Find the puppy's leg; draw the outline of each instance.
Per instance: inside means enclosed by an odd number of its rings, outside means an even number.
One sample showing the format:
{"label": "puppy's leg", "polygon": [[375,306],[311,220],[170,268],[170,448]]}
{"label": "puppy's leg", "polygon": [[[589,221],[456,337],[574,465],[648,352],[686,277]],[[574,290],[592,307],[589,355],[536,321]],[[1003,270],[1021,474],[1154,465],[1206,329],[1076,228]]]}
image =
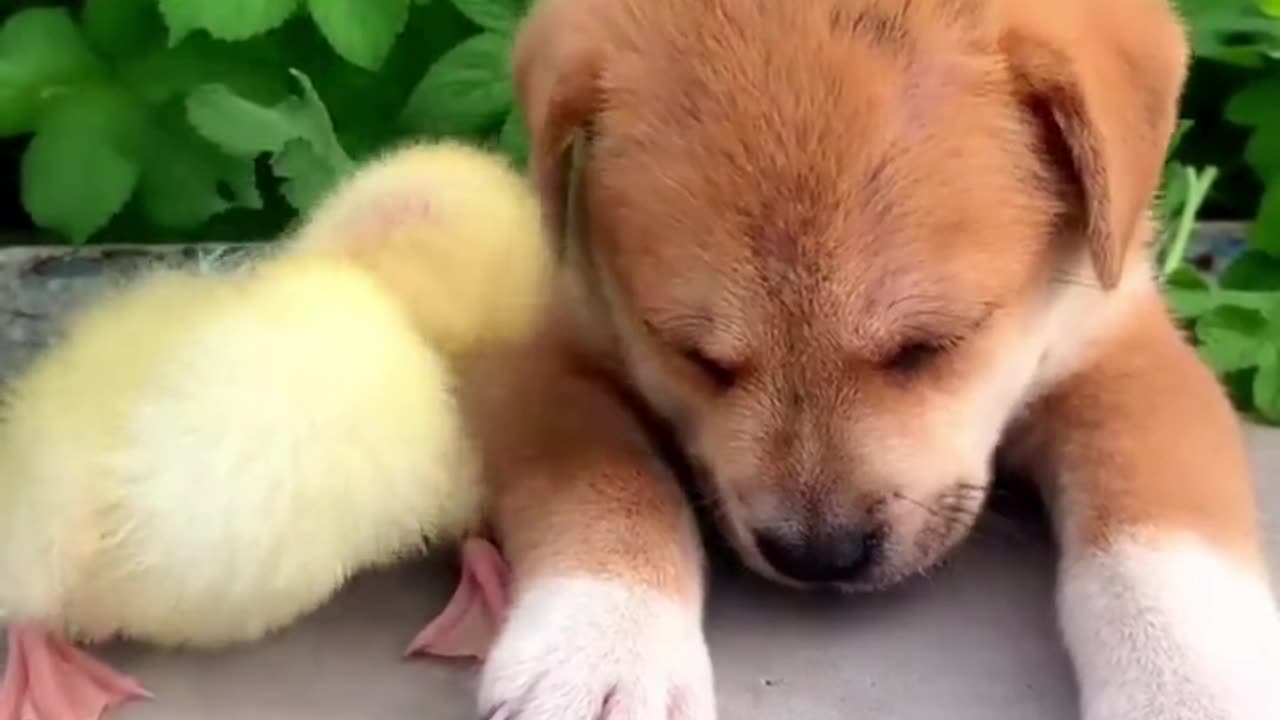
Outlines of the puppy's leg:
{"label": "puppy's leg", "polygon": [[1077,669],[1085,720],[1265,720],[1280,718],[1280,616],[1270,587],[1255,518],[1255,505],[1238,421],[1217,383],[1153,302],[1088,368],[1065,381],[1034,408],[1027,433],[1013,436],[1016,456],[1034,459],[1043,477],[1064,555],[1060,569],[1059,612],[1066,643]]}
{"label": "puppy's leg", "polygon": [[692,514],[675,480],[653,454],[641,429],[604,386],[557,353],[537,351],[500,371],[518,373],[488,387],[483,424],[488,473],[493,482],[494,528],[512,571],[513,606],[483,669],[480,702],[484,717],[530,720],[666,720],[670,718],[709,720],[715,715],[710,664],[701,624],[703,600],[702,558]]}

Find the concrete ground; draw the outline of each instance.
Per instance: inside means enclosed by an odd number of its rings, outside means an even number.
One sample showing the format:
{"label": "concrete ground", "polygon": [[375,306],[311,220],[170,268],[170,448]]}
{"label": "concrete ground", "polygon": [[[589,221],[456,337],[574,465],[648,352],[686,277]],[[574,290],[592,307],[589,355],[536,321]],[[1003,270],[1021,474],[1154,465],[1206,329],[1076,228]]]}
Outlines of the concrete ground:
{"label": "concrete ground", "polygon": [[[708,616],[709,637],[716,669],[721,717],[731,720],[1033,720],[1078,720],[1072,674],[1056,634],[1052,603],[1053,554],[1043,527],[1032,517],[992,516],[945,569],[891,593],[854,599],[808,597],[767,587],[726,568],[717,573]],[[249,648],[217,654],[166,653],[135,647],[105,647],[99,654],[140,679],[157,697],[115,713],[111,720],[351,720],[471,720],[475,669],[464,664],[399,658],[402,648],[425,620],[443,605],[454,579],[445,557],[436,562],[360,579],[320,612],[272,639]],[[0,252],[0,312],[0,327],[16,334],[0,333],[0,372],[33,349],[49,318],[43,317],[45,302],[31,284],[57,283],[50,293],[64,298],[85,267],[42,265],[46,274],[8,273]],[[1263,501],[1273,566],[1280,577],[1280,432],[1251,428],[1249,437]]]}

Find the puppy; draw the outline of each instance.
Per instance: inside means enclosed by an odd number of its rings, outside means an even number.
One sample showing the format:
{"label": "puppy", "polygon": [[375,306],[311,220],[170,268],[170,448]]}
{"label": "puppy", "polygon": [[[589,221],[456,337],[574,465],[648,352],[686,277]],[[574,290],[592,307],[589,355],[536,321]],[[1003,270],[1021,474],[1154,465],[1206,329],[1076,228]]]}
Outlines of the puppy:
{"label": "puppy", "polygon": [[1051,510],[1061,549],[1059,609],[1064,639],[1078,671],[1085,720],[1272,720],[1280,716],[1280,617],[1269,585],[1240,429],[1225,395],[1171,322],[1149,272],[1150,206],[1175,118],[1188,56],[1182,29],[1164,0],[540,0],[518,34],[514,63],[518,96],[530,127],[534,174],[550,228],[565,243],[560,293],[539,337],[490,369],[473,403],[485,429],[495,531],[514,569],[515,604],[483,670],[480,704],[485,717],[539,720],[714,718],[713,678],[700,624],[703,595],[702,557],[692,513],[649,428],[660,425],[695,466],[721,529],[747,566],[783,584],[875,590],[925,571],[965,537],[987,494],[995,461],[1035,477]]}

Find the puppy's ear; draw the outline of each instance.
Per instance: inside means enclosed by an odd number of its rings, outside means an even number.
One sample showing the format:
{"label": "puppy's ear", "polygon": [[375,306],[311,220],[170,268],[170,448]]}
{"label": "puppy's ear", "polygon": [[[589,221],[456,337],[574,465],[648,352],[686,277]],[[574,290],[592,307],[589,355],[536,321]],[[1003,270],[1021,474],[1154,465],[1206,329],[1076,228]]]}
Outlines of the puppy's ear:
{"label": "puppy's ear", "polygon": [[1132,242],[1157,190],[1168,146],[1176,125],[1178,105],[1186,75],[1189,51],[1183,27],[1165,0],[1065,0],[1061,1],[1001,0],[1001,43],[1025,100],[1067,152],[1067,171],[1079,191],[1084,232],[1095,271],[1103,287],[1110,290],[1119,282]]}
{"label": "puppy's ear", "polygon": [[548,231],[557,244],[563,243],[567,230],[572,177],[574,170],[573,142],[587,126],[597,106],[597,82],[599,57],[596,43],[602,30],[590,22],[596,3],[582,0],[538,0],[521,26],[512,51],[512,70],[516,96],[525,117],[530,143],[530,168],[543,204],[543,212]]}

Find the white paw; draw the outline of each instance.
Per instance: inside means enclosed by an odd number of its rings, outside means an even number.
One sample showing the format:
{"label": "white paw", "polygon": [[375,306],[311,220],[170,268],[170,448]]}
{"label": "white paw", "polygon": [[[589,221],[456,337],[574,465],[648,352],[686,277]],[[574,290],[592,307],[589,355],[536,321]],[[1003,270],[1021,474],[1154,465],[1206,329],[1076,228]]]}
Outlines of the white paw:
{"label": "white paw", "polygon": [[495,720],[715,720],[715,708],[711,667],[698,610],[649,591],[594,578],[560,578],[537,583],[520,596],[483,668],[479,706],[482,717]]}
{"label": "white paw", "polygon": [[1200,543],[1167,539],[1159,543],[1122,543],[1106,553],[1073,564],[1067,571],[1060,600],[1065,635],[1079,674],[1085,720],[1275,720],[1280,717],[1280,614],[1265,581]]}

